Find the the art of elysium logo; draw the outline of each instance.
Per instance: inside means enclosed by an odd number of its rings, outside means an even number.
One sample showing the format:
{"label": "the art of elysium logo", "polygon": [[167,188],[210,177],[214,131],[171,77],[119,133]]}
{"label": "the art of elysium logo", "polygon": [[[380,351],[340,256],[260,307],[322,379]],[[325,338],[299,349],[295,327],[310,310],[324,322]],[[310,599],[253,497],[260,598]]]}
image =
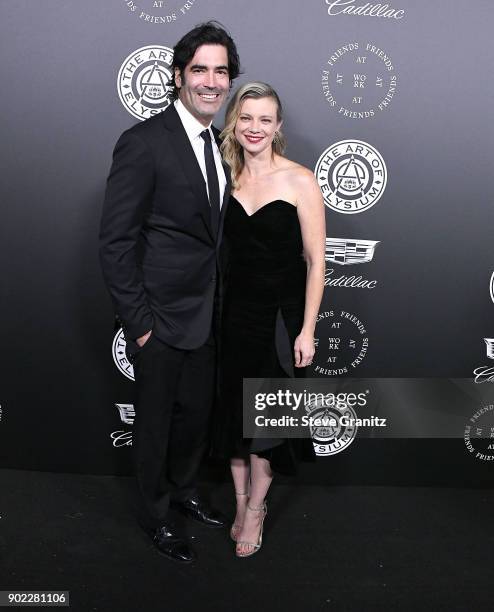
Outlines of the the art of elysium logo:
{"label": "the art of elysium logo", "polygon": [[118,94],[123,105],[129,113],[138,119],[144,120],[165,110],[170,102],[171,87],[169,83],[172,75],[171,67],[173,59],[173,50],[167,47],[158,45],[152,45],[136,49],[124,60],[118,74],[117,84]]}
{"label": "the art of elysium logo", "polygon": [[121,328],[115,335],[112,346],[112,354],[114,362],[118,369],[124,376],[133,381],[134,381],[134,373],[132,365],[127,358],[126,353],[126,343],[123,331]]}
{"label": "the art of elysium logo", "polygon": [[368,352],[369,339],[365,326],[357,316],[343,310],[320,312],[317,318],[315,337],[316,351],[312,367],[314,374],[329,376],[341,376],[352,372],[362,361]]}
{"label": "the art of elysium logo", "polygon": [[156,24],[166,24],[174,22],[181,16],[187,14],[190,9],[194,6],[196,0],[182,0],[179,2],[175,1],[171,3],[174,6],[170,7],[170,0],[122,0],[130,12],[136,15],[144,22]]}
{"label": "the art of elysium logo", "polygon": [[475,413],[469,420],[464,430],[464,439],[467,450],[471,453],[475,453],[475,458],[484,461],[494,461],[494,405],[490,404],[484,406]]}
{"label": "the art of elysium logo", "polygon": [[392,60],[386,52],[372,43],[360,43],[355,41],[343,45],[332,53],[321,72],[321,83],[322,93],[329,106],[341,116],[351,119],[365,119],[373,117],[378,113],[387,109],[396,93],[397,87],[397,77]]}
{"label": "the art of elysium logo", "polygon": [[325,204],[334,211],[345,214],[353,214],[360,213],[369,209],[376,204],[382,195],[386,186],[387,178],[387,170],[383,158],[375,148],[365,142],[357,140],[345,140],[333,144],[324,151],[316,164],[315,175],[322,192]]}
{"label": "the art of elysium logo", "polygon": [[305,409],[308,417],[318,420],[322,423],[329,423],[325,425],[310,427],[311,435],[316,454],[320,456],[325,456],[334,455],[344,450],[352,443],[356,436],[358,427],[356,424],[357,418],[356,414],[352,407],[341,402],[329,401],[324,398],[319,397],[306,404]]}

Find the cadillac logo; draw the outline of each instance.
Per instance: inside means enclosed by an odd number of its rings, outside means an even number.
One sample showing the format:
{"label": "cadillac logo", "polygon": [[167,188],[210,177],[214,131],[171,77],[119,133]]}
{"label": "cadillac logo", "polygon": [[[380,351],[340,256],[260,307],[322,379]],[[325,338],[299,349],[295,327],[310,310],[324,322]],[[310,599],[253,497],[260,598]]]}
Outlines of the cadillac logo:
{"label": "cadillac logo", "polygon": [[484,340],[486,344],[487,357],[491,359],[494,359],[494,338],[484,338]]}
{"label": "cadillac logo", "polygon": [[165,46],[153,45],[138,49],[130,54],[124,61],[118,73],[117,86],[119,97],[126,110],[137,119],[144,120],[166,109],[170,102],[170,95],[171,89],[169,82],[172,74],[171,69],[173,54],[173,50]]}
{"label": "cadillac logo", "polygon": [[385,4],[378,3],[373,5],[368,2],[362,5],[355,6],[355,0],[326,0],[326,4],[329,5],[327,12],[330,16],[343,14],[365,16],[401,20],[405,15],[405,10],[391,8],[387,3]]}
{"label": "cadillac logo", "polygon": [[135,410],[133,404],[118,404],[118,403],[114,405],[117,407],[121,421],[126,424],[133,425],[135,417]]}
{"label": "cadillac logo", "polygon": [[341,238],[334,238],[326,237],[326,253],[325,260],[342,265],[346,265],[366,263],[372,261],[375,249],[379,241],[361,240],[356,240]]}

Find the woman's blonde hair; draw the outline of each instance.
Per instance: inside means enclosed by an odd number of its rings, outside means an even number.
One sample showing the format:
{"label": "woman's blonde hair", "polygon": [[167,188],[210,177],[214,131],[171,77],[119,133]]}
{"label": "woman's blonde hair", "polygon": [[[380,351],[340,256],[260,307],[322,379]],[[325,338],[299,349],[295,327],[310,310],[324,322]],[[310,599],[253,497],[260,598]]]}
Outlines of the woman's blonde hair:
{"label": "woman's blonde hair", "polygon": [[[243,102],[247,99],[273,98],[277,106],[277,121],[282,122],[282,106],[278,95],[274,89],[268,84],[261,82],[250,82],[239,87],[228,104],[225,117],[225,126],[220,136],[223,141],[220,148],[225,162],[228,164],[231,170],[233,188],[238,188],[238,179],[244,166],[244,158],[243,149],[235,137],[235,128],[241,109]],[[283,155],[286,143],[283,135],[279,129],[275,134],[272,144],[272,150],[273,154]]]}

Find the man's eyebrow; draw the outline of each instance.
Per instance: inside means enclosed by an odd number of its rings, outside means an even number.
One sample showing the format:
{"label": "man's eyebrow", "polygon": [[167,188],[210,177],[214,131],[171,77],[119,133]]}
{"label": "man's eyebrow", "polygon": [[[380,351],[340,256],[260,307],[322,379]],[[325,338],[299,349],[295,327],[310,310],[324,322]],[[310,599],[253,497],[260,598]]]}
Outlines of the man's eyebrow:
{"label": "man's eyebrow", "polygon": [[[197,69],[203,69],[205,70],[209,67],[205,65],[195,64],[190,67],[190,70]],[[226,65],[220,65],[213,68],[216,70],[224,70],[228,71],[228,66]]]}

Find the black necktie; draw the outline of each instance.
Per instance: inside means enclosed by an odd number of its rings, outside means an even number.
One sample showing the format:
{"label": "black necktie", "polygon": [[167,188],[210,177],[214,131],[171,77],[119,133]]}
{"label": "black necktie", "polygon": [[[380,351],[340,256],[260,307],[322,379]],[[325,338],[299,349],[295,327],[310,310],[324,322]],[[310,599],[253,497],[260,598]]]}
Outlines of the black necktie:
{"label": "black necktie", "polygon": [[204,149],[208,188],[211,211],[211,220],[214,232],[217,234],[219,226],[220,208],[220,193],[219,184],[213,152],[211,138],[209,130],[202,131],[201,136],[205,140]]}

